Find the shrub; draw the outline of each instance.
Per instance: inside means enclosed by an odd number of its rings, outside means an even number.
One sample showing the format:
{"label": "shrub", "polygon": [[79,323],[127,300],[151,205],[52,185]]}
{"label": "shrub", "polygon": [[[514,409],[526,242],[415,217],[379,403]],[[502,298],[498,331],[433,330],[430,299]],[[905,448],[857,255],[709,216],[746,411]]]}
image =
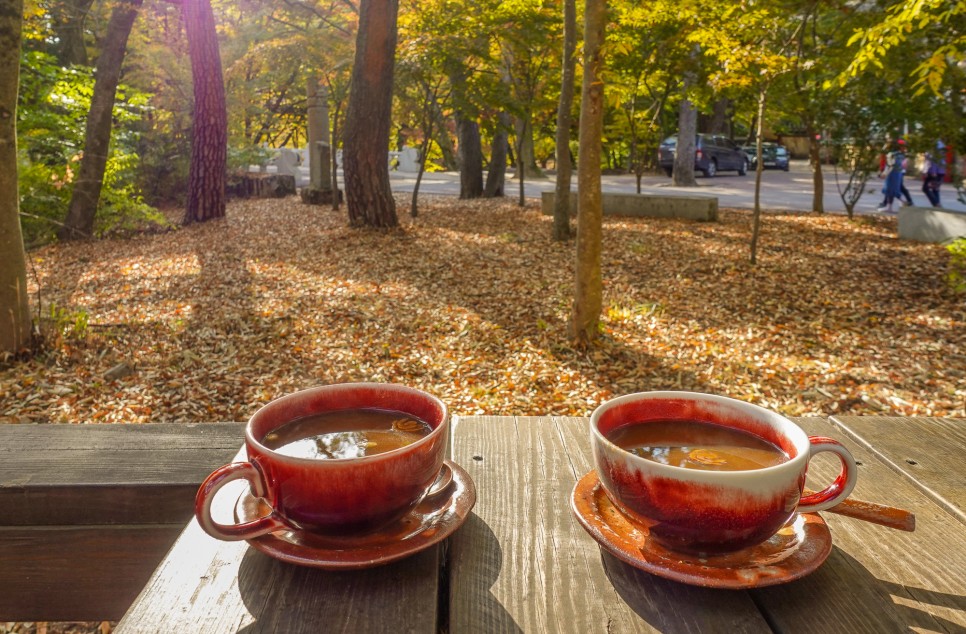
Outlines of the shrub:
{"label": "shrub", "polygon": [[966,236],[955,239],[946,247],[950,254],[949,270],[947,275],[947,279],[951,289],[956,293],[961,294],[966,293]]}
{"label": "shrub", "polygon": [[[18,172],[21,216],[25,244],[30,247],[52,241],[67,214],[76,174],[79,169],[87,115],[95,81],[84,68],[62,68],[51,55],[36,51],[25,51],[21,58],[22,79],[18,105]],[[95,235],[142,226],[146,222],[163,222],[163,216],[144,202],[136,183],[139,160],[136,150],[139,142],[138,126],[145,111],[149,95],[121,84],[118,89],[113,114],[115,125],[95,222]]]}

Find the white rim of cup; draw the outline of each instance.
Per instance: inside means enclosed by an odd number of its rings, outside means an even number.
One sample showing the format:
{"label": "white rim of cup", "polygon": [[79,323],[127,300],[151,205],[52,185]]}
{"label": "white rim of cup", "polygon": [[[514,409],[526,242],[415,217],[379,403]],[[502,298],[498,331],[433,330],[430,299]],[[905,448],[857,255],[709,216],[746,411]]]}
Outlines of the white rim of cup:
{"label": "white rim of cup", "polygon": [[[423,444],[427,444],[434,438],[444,433],[448,426],[449,414],[446,404],[439,398],[422,390],[399,384],[355,382],[315,386],[281,396],[263,405],[249,418],[245,428],[246,439],[263,451],[273,456],[276,460],[298,464],[335,465],[350,462],[375,462],[387,459],[397,453],[411,450]],[[377,388],[385,391],[417,394],[437,404],[442,414],[441,421],[430,433],[411,444],[381,453],[350,458],[331,458],[323,460],[294,457],[279,453],[266,446],[252,434],[252,428],[256,417],[266,409],[280,402],[294,400],[312,392],[335,391],[354,389],[370,389]],[[329,412],[342,410],[325,410]]]}
{"label": "white rim of cup", "polygon": [[[675,391],[655,391],[627,394],[607,401],[598,406],[592,413],[590,419],[591,434],[600,442],[617,451],[626,459],[636,464],[638,463],[657,473],[666,472],[670,474],[687,473],[690,479],[716,481],[745,479],[750,474],[780,471],[800,467],[800,462],[807,462],[810,457],[810,443],[808,435],[798,425],[778,413],[754,404],[719,395],[695,392]],[[791,439],[797,451],[797,455],[782,463],[758,469],[727,471],[691,469],[659,463],[634,454],[610,441],[599,429],[597,424],[602,415],[608,410],[630,401],[651,400],[673,400],[697,400],[716,403],[746,412],[758,419],[764,419],[779,426],[785,435]]]}

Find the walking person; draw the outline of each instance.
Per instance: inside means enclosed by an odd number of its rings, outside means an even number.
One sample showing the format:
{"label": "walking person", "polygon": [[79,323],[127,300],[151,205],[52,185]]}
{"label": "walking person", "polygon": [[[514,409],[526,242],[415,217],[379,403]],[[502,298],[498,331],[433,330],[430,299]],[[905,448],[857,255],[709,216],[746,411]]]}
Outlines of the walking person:
{"label": "walking person", "polygon": [[936,157],[930,153],[926,153],[926,163],[923,175],[923,185],[922,190],[929,200],[933,207],[940,207],[940,188],[945,176],[945,162],[942,152],[945,148],[941,141],[937,145]]}
{"label": "walking person", "polygon": [[908,165],[908,159],[906,154],[907,150],[903,139],[898,139],[897,143],[901,152],[903,153],[902,166],[902,178],[899,185],[903,206],[911,206],[914,204],[910,194],[904,183],[904,179]]}
{"label": "walking person", "polygon": [[[885,198],[882,204],[876,210],[880,212],[893,213],[893,202],[902,197],[904,167],[906,159],[904,151],[904,141],[900,140],[893,144],[892,150],[886,155],[884,160],[881,164],[880,177],[884,175],[886,180],[883,190]],[[906,195],[909,204],[912,204],[907,190]]]}

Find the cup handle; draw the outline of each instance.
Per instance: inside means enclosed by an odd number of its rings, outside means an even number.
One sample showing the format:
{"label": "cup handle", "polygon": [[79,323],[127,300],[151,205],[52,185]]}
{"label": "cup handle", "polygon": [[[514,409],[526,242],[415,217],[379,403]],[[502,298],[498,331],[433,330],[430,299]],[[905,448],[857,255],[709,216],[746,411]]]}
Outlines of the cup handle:
{"label": "cup handle", "polygon": [[240,462],[223,466],[217,469],[207,477],[198,490],[195,502],[195,516],[204,531],[215,538],[228,541],[237,541],[249,539],[278,530],[290,528],[274,510],[270,514],[245,523],[228,525],[217,522],[211,516],[211,505],[217,492],[227,483],[239,479],[249,480],[253,495],[264,498],[266,492],[261,473],[249,462]]}
{"label": "cup handle", "polygon": [[851,453],[840,443],[832,438],[824,437],[808,437],[811,443],[809,456],[809,460],[817,454],[826,451],[835,453],[841,461],[842,470],[831,485],[818,492],[803,496],[800,501],[797,511],[801,513],[820,511],[834,506],[845,500],[851,493],[855,485],[857,477],[857,466]]}
{"label": "cup handle", "polygon": [[444,462],[433,484],[427,492],[422,501],[432,501],[440,498],[445,495],[449,495],[449,490],[454,481],[454,477],[452,469],[449,464]]}

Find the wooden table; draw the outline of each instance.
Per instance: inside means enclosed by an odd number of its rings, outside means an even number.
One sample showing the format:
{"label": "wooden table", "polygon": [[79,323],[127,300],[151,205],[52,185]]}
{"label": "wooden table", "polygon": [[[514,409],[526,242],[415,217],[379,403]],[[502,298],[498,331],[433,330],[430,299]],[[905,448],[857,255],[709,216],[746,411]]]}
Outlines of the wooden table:
{"label": "wooden table", "polygon": [[[466,524],[445,542],[405,560],[379,568],[350,572],[326,572],[277,562],[242,543],[221,542],[206,536],[192,520],[117,628],[116,632],[454,632],[576,632],[857,632],[966,632],[966,419],[852,417],[795,419],[810,435],[830,435],[846,443],[861,465],[854,497],[905,508],[917,514],[917,531],[906,533],[827,513],[823,514],[832,531],[833,549],[827,561],[811,575],[783,585],[746,591],[707,589],[665,580],[629,566],[602,550],[571,514],[569,499],[576,481],[591,469],[586,418],[468,417],[454,420],[452,458],[466,469],[478,488],[478,501]],[[809,486],[818,487],[838,465],[820,458],[812,462]]]}

